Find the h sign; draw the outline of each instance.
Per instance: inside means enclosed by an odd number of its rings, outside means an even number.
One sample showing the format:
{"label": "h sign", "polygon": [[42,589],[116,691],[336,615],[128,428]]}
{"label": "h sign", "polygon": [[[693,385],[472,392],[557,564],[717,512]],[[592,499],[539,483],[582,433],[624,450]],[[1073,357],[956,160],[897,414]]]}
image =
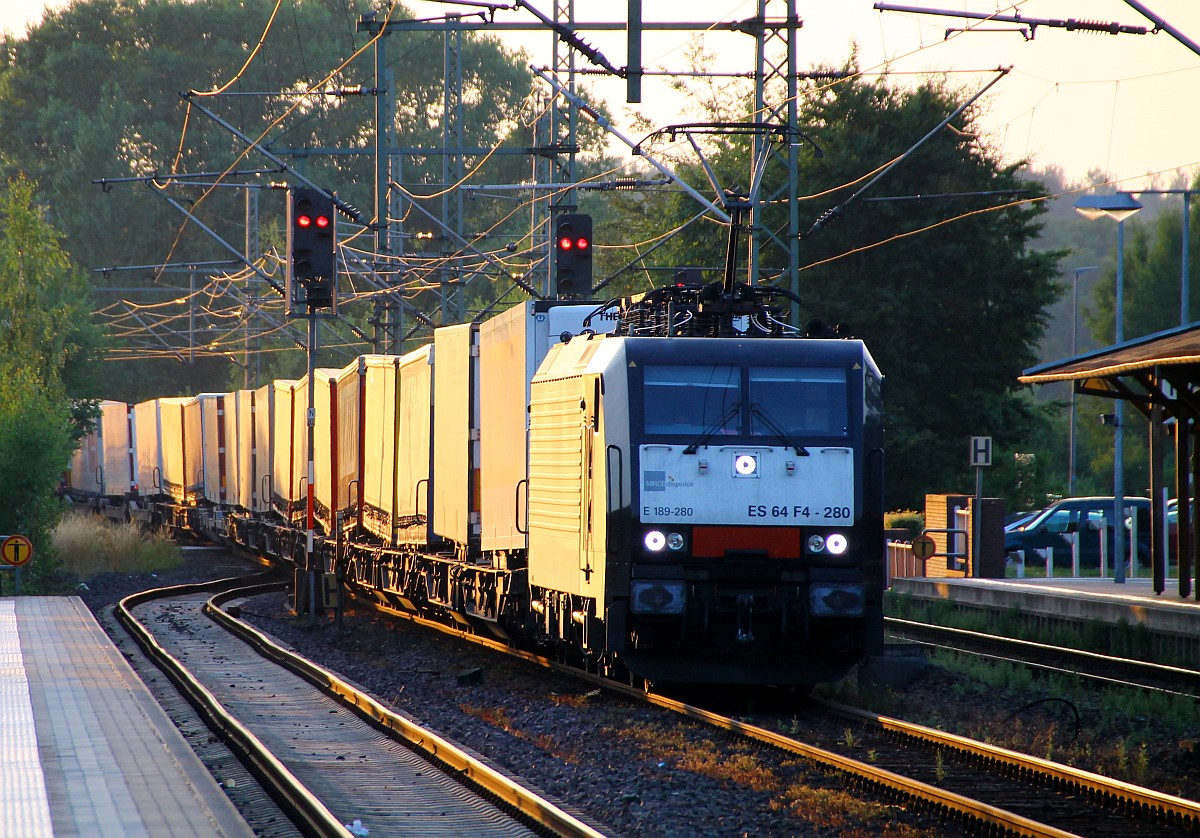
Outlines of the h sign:
{"label": "h sign", "polygon": [[970,465],[974,467],[990,466],[992,463],[992,438],[989,436],[977,436],[970,438]]}

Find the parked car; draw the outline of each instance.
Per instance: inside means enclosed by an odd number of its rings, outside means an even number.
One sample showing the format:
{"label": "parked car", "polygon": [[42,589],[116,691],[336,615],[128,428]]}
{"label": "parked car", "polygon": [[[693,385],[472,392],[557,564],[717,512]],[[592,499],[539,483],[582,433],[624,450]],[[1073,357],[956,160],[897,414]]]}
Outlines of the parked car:
{"label": "parked car", "polygon": [[[1072,564],[1072,539],[1077,537],[1079,542],[1080,567],[1084,569],[1098,569],[1100,565],[1100,544],[1101,532],[1107,533],[1108,566],[1112,568],[1112,558],[1114,554],[1113,497],[1065,498],[1051,505],[1023,525],[1005,528],[1005,555],[1011,560],[1018,551],[1024,551],[1026,563],[1041,562],[1034,552],[1053,548],[1055,566],[1069,568]],[[1150,499],[1125,497],[1124,502],[1124,524],[1128,543],[1132,536],[1133,518],[1136,513],[1136,534],[1139,562],[1148,562],[1150,554]]]}
{"label": "parked car", "polygon": [[1021,530],[1035,518],[1044,510],[1039,509],[1037,510],[1016,513],[1006,516],[1004,530],[1006,533],[1013,530]]}

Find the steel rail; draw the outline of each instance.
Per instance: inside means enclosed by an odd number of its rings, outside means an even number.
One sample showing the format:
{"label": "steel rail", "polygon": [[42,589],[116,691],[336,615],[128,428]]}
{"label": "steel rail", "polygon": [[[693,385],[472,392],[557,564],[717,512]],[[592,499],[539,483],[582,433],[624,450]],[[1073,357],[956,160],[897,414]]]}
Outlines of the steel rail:
{"label": "steel rail", "polygon": [[1066,785],[1168,814],[1179,819],[1180,824],[1200,825],[1200,803],[1023,753],[984,743],[954,734],[880,715],[856,708],[818,699],[810,699],[815,703],[833,712],[875,725],[884,730],[950,748],[990,761],[1007,765],[1017,769],[1032,770]]}
{"label": "steel rail", "polygon": [[769,730],[714,713],[692,705],[632,687],[453,627],[370,600],[358,598],[359,602],[387,614],[401,617],[415,624],[441,632],[584,681],[592,685],[634,700],[640,700],[702,722],[807,758],[873,784],[894,790],[928,804],[962,814],[981,823],[1000,827],[1009,834],[1042,838],[1065,838],[1074,834],[985,803],[795,740]]}
{"label": "steel rail", "polygon": [[149,630],[132,615],[132,608],[140,604],[167,597],[204,593],[245,583],[246,578],[174,586],[142,592],[125,597],[114,608],[114,615],[143,651],[196,709],[210,727],[219,734],[303,832],[315,836],[346,836],[350,834],[339,820],[246,728],[223,708],[218,700],[175,658],[160,645]]}
{"label": "steel rail", "polygon": [[[1021,653],[1033,653],[1069,659],[1080,664],[1096,664],[1143,673],[1169,683],[1187,684],[1190,689],[1200,692],[1200,671],[1185,668],[1092,652],[969,630],[885,616],[885,625],[894,627],[896,631],[944,637],[976,643],[1009,647]],[[1074,671],[1074,674],[1126,685],[1184,696],[1190,694],[1143,684],[1130,683]],[[1021,661],[1030,665],[1049,668],[1035,662]]]}
{"label": "steel rail", "polygon": [[567,838],[603,838],[604,834],[561,809],[557,805],[524,787],[430,730],[387,708],[334,673],[294,652],[282,648],[261,632],[225,611],[221,606],[229,601],[281,589],[282,584],[222,592],[205,603],[205,614],[252,646],[260,655],[285,667],[334,697],[372,724],[394,735],[447,767],[459,776],[553,834]]}
{"label": "steel rail", "polygon": [[782,750],[800,755],[863,779],[869,782],[968,816],[982,823],[1002,827],[1005,832],[1035,838],[1064,838],[1074,834],[958,794],[830,751],[806,744],[769,730],[654,694],[646,694],[645,698],[654,704],[722,729],[728,730]]}

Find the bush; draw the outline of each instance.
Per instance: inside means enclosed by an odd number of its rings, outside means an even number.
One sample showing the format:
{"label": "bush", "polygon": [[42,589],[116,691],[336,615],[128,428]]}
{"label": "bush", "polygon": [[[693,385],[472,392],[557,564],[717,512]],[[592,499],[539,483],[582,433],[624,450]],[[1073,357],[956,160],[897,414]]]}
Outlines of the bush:
{"label": "bush", "polygon": [[909,541],[919,535],[925,528],[924,513],[913,510],[902,510],[885,513],[884,518],[885,529],[900,529],[907,530],[909,534]]}

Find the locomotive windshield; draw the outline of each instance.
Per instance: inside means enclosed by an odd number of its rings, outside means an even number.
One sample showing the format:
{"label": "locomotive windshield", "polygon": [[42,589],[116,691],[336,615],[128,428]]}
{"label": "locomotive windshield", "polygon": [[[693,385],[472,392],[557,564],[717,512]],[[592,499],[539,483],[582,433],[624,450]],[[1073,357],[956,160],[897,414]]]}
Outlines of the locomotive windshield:
{"label": "locomotive windshield", "polygon": [[740,432],[740,419],[737,407],[741,400],[741,370],[731,366],[652,366],[646,366],[644,375],[645,431],[650,434],[697,434],[708,432],[715,434],[736,434]]}
{"label": "locomotive windshield", "polygon": [[848,429],[848,412],[846,370],[841,368],[789,368],[757,367],[749,369],[749,392],[751,407],[750,434],[754,436],[776,436],[780,428],[791,436],[846,436]]}
{"label": "locomotive windshield", "polygon": [[650,434],[763,437],[846,437],[849,432],[847,369],[836,367],[758,367],[742,368],[720,365],[647,365],[644,369],[644,432]]}

